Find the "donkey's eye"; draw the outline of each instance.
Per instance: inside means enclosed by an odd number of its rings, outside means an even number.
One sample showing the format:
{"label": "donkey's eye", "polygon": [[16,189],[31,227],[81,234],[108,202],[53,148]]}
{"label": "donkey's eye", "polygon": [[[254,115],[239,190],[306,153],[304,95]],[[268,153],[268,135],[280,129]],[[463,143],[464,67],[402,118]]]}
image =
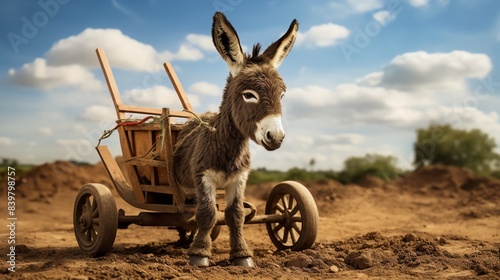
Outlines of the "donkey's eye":
{"label": "donkey's eye", "polygon": [[249,92],[243,94],[243,95],[245,99],[256,99],[255,95],[251,93],[247,93]]}
{"label": "donkey's eye", "polygon": [[250,103],[258,103],[259,99],[259,95],[255,91],[251,90],[246,90],[242,92],[242,96],[245,102]]}

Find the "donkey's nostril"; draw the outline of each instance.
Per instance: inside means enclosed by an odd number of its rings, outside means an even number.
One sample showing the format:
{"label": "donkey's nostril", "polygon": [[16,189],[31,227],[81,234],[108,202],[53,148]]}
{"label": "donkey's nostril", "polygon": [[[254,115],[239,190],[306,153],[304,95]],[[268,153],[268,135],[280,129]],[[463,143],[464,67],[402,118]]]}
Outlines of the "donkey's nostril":
{"label": "donkey's nostril", "polygon": [[266,140],[268,141],[272,141],[272,136],[270,131],[268,130],[266,133]]}

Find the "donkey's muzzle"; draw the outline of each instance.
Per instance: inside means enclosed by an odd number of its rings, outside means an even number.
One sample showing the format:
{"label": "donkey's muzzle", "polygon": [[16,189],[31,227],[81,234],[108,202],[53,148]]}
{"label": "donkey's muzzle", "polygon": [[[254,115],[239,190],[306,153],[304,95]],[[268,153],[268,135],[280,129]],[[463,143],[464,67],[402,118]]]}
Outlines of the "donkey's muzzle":
{"label": "donkey's muzzle", "polygon": [[257,129],[255,133],[255,137],[256,143],[262,145],[266,150],[270,151],[278,149],[281,145],[285,136],[285,132],[283,128],[280,115],[269,115],[257,123]]}
{"label": "donkey's muzzle", "polygon": [[285,136],[284,131],[281,131],[277,133],[272,133],[271,131],[267,131],[265,135],[264,139],[261,144],[266,150],[271,151],[275,150],[279,148],[280,148]]}

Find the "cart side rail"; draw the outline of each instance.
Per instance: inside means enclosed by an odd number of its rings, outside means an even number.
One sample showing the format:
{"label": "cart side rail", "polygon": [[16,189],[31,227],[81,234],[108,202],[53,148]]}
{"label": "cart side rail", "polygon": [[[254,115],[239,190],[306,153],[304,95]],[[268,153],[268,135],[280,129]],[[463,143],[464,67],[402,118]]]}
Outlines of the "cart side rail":
{"label": "cart side rail", "polygon": [[[126,113],[135,113],[161,116],[162,112],[162,109],[127,105],[123,104],[115,78],[104,50],[97,48],[96,53],[110,93],[113,101],[118,119],[126,119]],[[173,68],[170,63],[164,63],[164,66],[178,96],[185,110],[193,111],[193,109]],[[192,117],[192,114],[187,112],[171,110],[170,115],[174,117],[178,117],[187,118]]]}
{"label": "cart side rail", "polygon": [[110,177],[113,182],[116,189],[119,195],[129,204],[135,207],[146,210],[163,212],[174,213],[178,212],[178,207],[174,205],[156,204],[150,204],[137,200],[135,195],[134,190],[130,185],[123,174],[118,164],[110,152],[108,147],[104,145],[96,147],[97,151],[103,162]]}
{"label": "cart side rail", "polygon": [[[140,114],[161,116],[162,119],[167,119],[167,126],[168,136],[161,142],[169,142],[163,150],[167,152],[164,157],[165,158],[168,177],[168,185],[173,188],[173,195],[179,209],[184,211],[184,195],[173,179],[173,170],[172,147],[173,143],[170,129],[169,118],[174,117],[188,118],[193,116],[192,107],[174,70],[170,63],[165,63],[164,67],[184,108],[189,112],[169,110],[166,116],[165,111],[161,109],[127,105],[123,104],[116,81],[107,57],[103,49],[97,48],[96,53],[108,87],[115,109],[118,119],[123,121],[126,117],[126,113],[136,113]],[[134,163],[140,163],[141,160],[137,160],[126,165],[127,172],[133,192],[135,200],[141,203],[152,203],[148,200],[147,193],[143,192],[144,178],[155,179],[151,177],[152,173]],[[118,127],[119,138],[123,157],[128,160],[138,157],[138,152],[137,145],[152,145],[151,140],[146,137],[139,137],[139,132],[137,139],[134,133],[125,129],[124,127]],[[145,143],[139,143],[146,138]],[[151,131],[148,136],[152,136]],[[155,188],[154,182],[152,187]]]}

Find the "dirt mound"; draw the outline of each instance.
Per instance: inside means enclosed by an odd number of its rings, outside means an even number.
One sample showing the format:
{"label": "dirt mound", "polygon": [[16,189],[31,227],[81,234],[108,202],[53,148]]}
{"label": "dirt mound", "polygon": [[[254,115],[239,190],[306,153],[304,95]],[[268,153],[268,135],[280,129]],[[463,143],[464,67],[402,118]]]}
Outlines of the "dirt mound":
{"label": "dirt mound", "polygon": [[[436,236],[426,233],[414,232],[403,235],[388,237],[384,236],[378,232],[372,232],[364,235],[325,245],[325,247],[333,249],[334,253],[330,253],[330,258],[324,259],[334,259],[331,263],[343,270],[356,269],[362,270],[367,269],[378,270],[382,275],[387,269],[396,267],[399,271],[413,276],[426,277],[432,276],[428,273],[432,271],[434,276],[436,271],[456,271],[473,270],[477,276],[500,271],[499,255],[495,248],[480,242],[475,242],[459,236]],[[457,245],[469,242],[473,244],[467,246],[475,247],[475,253],[469,256],[454,251]],[[420,269],[415,270],[416,266]]]}
{"label": "dirt mound", "polygon": [[413,188],[423,190],[430,190],[437,191],[441,190],[448,191],[448,190],[455,191],[464,190],[469,191],[482,188],[496,188],[500,187],[500,181],[492,178],[478,176],[468,169],[454,166],[433,165],[419,168],[401,181],[400,180],[401,185],[407,186]]}
{"label": "dirt mound", "polygon": [[338,181],[332,180],[318,180],[316,181],[308,182],[304,184],[309,190],[314,198],[318,207],[319,212],[320,216],[329,216],[335,214],[341,213],[347,210],[343,202],[347,201],[355,196],[359,195],[359,192],[362,192],[362,188],[356,185],[344,185]]}
{"label": "dirt mound", "polygon": [[[141,245],[118,244],[112,253],[100,258],[89,258],[76,248],[34,249],[27,246],[24,250],[23,259],[30,260],[30,264],[25,266],[19,273],[20,279],[52,279],[51,271],[57,270],[60,279],[100,279],[115,278],[146,279],[324,279],[328,278],[349,279],[373,277],[377,279],[468,279],[484,276],[480,279],[498,279],[500,271],[500,253],[495,245],[458,236],[449,235],[439,236],[421,232],[413,232],[391,236],[384,235],[377,231],[339,241],[317,243],[313,248],[298,252],[287,250],[277,251],[269,245],[259,243],[254,253],[256,268],[252,269],[232,266],[227,258],[227,241],[217,242],[214,246],[210,267],[204,269],[189,265],[185,249],[176,247],[164,240],[151,242]],[[16,278],[14,274],[9,274],[6,278]],[[67,258],[60,258],[61,253]],[[74,265],[79,262],[83,264]]]}
{"label": "dirt mound", "polygon": [[489,177],[478,176],[468,169],[458,167],[450,166],[435,165],[431,166],[421,167],[404,179],[397,182],[398,185],[403,188],[409,188],[413,190],[424,194],[428,193],[433,195],[450,196],[455,197],[470,198],[471,202],[477,201],[482,202],[487,201],[492,202],[496,202],[500,201],[500,180]]}
{"label": "dirt mound", "polygon": [[366,175],[368,176],[365,176],[356,182],[357,185],[367,188],[379,188],[383,187],[386,183],[384,180],[378,177],[374,176]]}
{"label": "dirt mound", "polygon": [[[77,192],[85,183],[100,183],[112,188],[113,185],[102,162],[92,165],[78,165],[65,161],[56,161],[52,163],[46,163],[36,167],[23,175],[19,180],[17,187],[18,193],[29,201],[36,201],[49,202],[59,192]],[[120,162],[121,158],[116,159]]]}
{"label": "dirt mound", "polygon": [[[271,242],[265,225],[245,225],[245,239],[253,250],[256,268],[252,269],[231,266],[229,260],[229,229],[224,226],[212,249],[211,266],[203,269],[189,265],[186,249],[174,247],[173,243],[178,240],[177,231],[161,227],[145,227],[131,225],[129,229],[119,230],[111,254],[93,259],[79,249],[74,236],[72,211],[75,194],[83,184],[90,182],[102,183],[111,186],[108,176],[102,164],[79,166],[66,162],[55,162],[37,167],[23,177],[18,185],[19,201],[28,200],[29,207],[17,209],[19,216],[16,226],[23,229],[18,232],[16,242],[17,265],[15,273],[8,273],[6,261],[0,267],[0,274],[7,279],[96,279],[117,278],[146,279],[255,279],[323,279],[327,278],[350,279],[360,278],[395,279],[500,279],[500,185],[498,180],[479,177],[464,169],[454,167],[434,166],[421,168],[403,179],[387,183],[371,177],[364,182],[345,185],[333,180],[321,180],[303,183],[311,192],[319,209],[320,221],[316,244],[310,249],[299,252],[287,250],[279,251]],[[257,206],[259,214],[263,214],[268,194],[278,182],[248,185],[245,197]],[[118,206],[130,213],[134,210],[114,193]]]}

